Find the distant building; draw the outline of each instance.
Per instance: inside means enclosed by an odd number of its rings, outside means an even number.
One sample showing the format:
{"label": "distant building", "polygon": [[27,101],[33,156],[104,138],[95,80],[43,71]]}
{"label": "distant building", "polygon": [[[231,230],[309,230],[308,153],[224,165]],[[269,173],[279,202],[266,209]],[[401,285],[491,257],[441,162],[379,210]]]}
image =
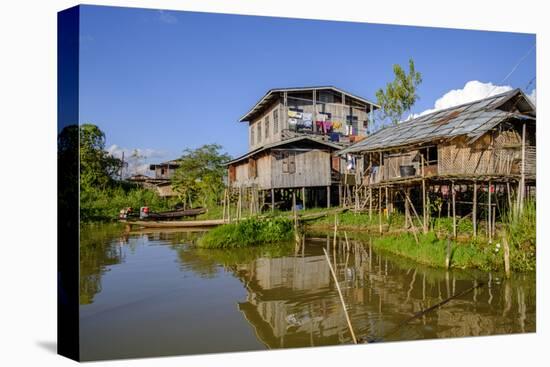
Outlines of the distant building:
{"label": "distant building", "polygon": [[176,170],[179,166],[179,164],[174,160],[156,164],[150,164],[149,169],[155,172],[155,178],[158,179],[171,179]]}

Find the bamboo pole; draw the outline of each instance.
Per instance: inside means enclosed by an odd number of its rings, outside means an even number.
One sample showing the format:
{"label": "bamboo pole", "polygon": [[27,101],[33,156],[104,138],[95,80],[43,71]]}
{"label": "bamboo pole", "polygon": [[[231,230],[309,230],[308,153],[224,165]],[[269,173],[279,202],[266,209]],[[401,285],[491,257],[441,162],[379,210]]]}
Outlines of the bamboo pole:
{"label": "bamboo pole", "polygon": [[426,234],[428,230],[427,219],[426,196],[426,185],[425,180],[424,161],[424,157],[425,156],[421,155],[422,173],[422,190],[423,210],[423,230]]}
{"label": "bamboo pole", "polygon": [[524,202],[525,194],[525,164],[526,146],[525,148],[526,142],[526,124],[524,121],[522,129],[522,155],[521,174],[520,191],[518,196],[519,198],[519,204],[518,206],[520,215],[523,211]]}
{"label": "bamboo pole", "polygon": [[477,182],[474,181],[473,190],[473,201],[472,216],[473,232],[473,236],[477,238]]}
{"label": "bamboo pole", "polygon": [[[370,176],[368,180],[369,188],[369,221],[372,221],[372,191],[371,182],[371,178]],[[369,153],[369,165],[372,165],[372,153]]]}
{"label": "bamboo pole", "polygon": [[489,241],[489,243],[492,243],[492,212],[491,199],[492,195],[491,190],[491,181],[489,181],[488,186],[488,212],[487,229]]}
{"label": "bamboo pole", "polygon": [[385,187],[385,201],[386,215],[386,219],[389,220],[390,211],[389,210],[389,196],[388,194],[389,192],[387,184]]}
{"label": "bamboo pole", "polygon": [[295,192],[296,191],[292,190],[292,204],[294,220],[294,225],[296,229],[297,226],[297,218],[296,201],[296,197]]}
{"label": "bamboo pole", "polygon": [[306,194],[305,187],[302,187],[302,200],[303,208],[305,211],[306,207]]}
{"label": "bamboo pole", "polygon": [[336,246],[337,230],[338,222],[338,218],[337,214],[335,214],[334,229],[333,245],[334,249]]}
{"label": "bamboo pole", "polygon": [[457,235],[457,231],[456,214],[456,199],[455,186],[453,181],[452,184],[452,205],[453,225],[453,235],[456,240]]}
{"label": "bamboo pole", "polygon": [[379,207],[379,233],[382,233],[382,189],[383,188],[379,187],[379,201],[378,205]]}
{"label": "bamboo pole", "polygon": [[504,258],[505,274],[508,279],[510,276],[510,252],[508,240],[506,234],[504,234],[503,239],[503,246]]}
{"label": "bamboo pole", "polygon": [[354,343],[357,344],[358,342],[355,335],[351,322],[350,318],[348,314],[345,302],[340,288],[339,283],[334,270],[330,261],[328,254],[324,248],[323,249],[325,256],[327,262],[338,292],[339,296],[345,315],[348,326]]}
{"label": "bamboo pole", "polygon": [[223,205],[222,216],[222,221],[226,222],[225,221],[226,214],[226,210],[227,192],[227,187],[224,191]]}
{"label": "bamboo pole", "polygon": [[330,203],[331,199],[330,190],[330,186],[331,185],[327,186],[327,208],[330,208],[331,206],[331,201]]}
{"label": "bamboo pole", "polygon": [[271,190],[271,211],[274,212],[275,206],[275,191],[273,187]]}
{"label": "bamboo pole", "polygon": [[447,237],[446,248],[446,255],[445,266],[447,270],[450,268],[451,252],[451,241],[449,237]]}

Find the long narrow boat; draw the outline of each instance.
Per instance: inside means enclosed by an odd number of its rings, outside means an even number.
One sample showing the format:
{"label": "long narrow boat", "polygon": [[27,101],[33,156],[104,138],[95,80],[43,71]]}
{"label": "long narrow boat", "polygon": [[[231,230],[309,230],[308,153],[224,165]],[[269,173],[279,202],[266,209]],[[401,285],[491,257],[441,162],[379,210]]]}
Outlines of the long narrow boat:
{"label": "long narrow boat", "polygon": [[204,220],[182,221],[167,221],[145,220],[127,220],[123,222],[128,224],[146,228],[193,228],[191,227],[200,228],[212,227],[216,226],[221,225],[228,222],[221,219],[215,219],[213,220]]}
{"label": "long narrow boat", "polygon": [[205,208],[196,208],[194,209],[181,209],[169,211],[159,212],[153,212],[149,213],[148,218],[153,219],[174,219],[184,217],[195,217],[201,214],[207,213]]}

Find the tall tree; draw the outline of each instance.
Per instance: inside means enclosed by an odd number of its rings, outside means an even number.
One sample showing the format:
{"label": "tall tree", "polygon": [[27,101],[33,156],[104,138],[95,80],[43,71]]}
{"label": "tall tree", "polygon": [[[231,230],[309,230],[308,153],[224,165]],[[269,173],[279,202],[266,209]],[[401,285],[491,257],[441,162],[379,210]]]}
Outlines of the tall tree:
{"label": "tall tree", "polygon": [[420,72],[416,71],[412,57],[409,61],[408,75],[399,64],[394,64],[393,68],[394,76],[394,80],[386,85],[386,90],[380,89],[376,92],[377,103],[381,106],[382,119],[385,120],[389,119],[392,123],[397,124],[402,118],[404,113],[408,112],[416,102],[419,97],[416,92],[418,86],[422,81],[422,76]]}
{"label": "tall tree", "polygon": [[226,168],[223,164],[230,160],[230,156],[221,152],[222,147],[217,144],[208,144],[195,149],[186,149],[178,160],[179,166],[172,179],[172,186],[182,201],[192,205],[197,202],[204,206],[212,205],[222,198],[224,187],[224,179],[226,172]]}
{"label": "tall tree", "polygon": [[121,163],[119,159],[112,156],[105,150],[105,134],[96,125],[90,124],[84,124],[79,126],[79,146],[80,168],[80,181],[81,189],[86,189],[90,187],[94,187],[103,189],[107,187],[116,173],[120,171]]}

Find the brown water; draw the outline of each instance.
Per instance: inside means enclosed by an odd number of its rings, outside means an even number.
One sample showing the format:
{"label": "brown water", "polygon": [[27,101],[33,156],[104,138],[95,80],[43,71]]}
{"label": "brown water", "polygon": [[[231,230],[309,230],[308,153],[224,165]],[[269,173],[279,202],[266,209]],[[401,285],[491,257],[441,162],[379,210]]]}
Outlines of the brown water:
{"label": "brown water", "polygon": [[[344,344],[352,342],[341,304],[323,250],[328,248],[332,264],[335,268],[357,338],[378,342],[530,332],[535,332],[535,275],[516,275],[510,280],[505,280],[498,274],[434,269],[376,251],[367,243],[351,240],[348,249],[341,240],[335,249],[327,234],[309,235],[304,246],[285,245],[236,250],[207,250],[195,248],[192,243],[201,234],[180,232],[163,232],[124,234],[120,227],[101,226],[84,230],[81,235],[80,328],[82,360],[88,360],[239,351]],[[481,283],[485,284],[416,319],[410,317],[421,311]]]}

